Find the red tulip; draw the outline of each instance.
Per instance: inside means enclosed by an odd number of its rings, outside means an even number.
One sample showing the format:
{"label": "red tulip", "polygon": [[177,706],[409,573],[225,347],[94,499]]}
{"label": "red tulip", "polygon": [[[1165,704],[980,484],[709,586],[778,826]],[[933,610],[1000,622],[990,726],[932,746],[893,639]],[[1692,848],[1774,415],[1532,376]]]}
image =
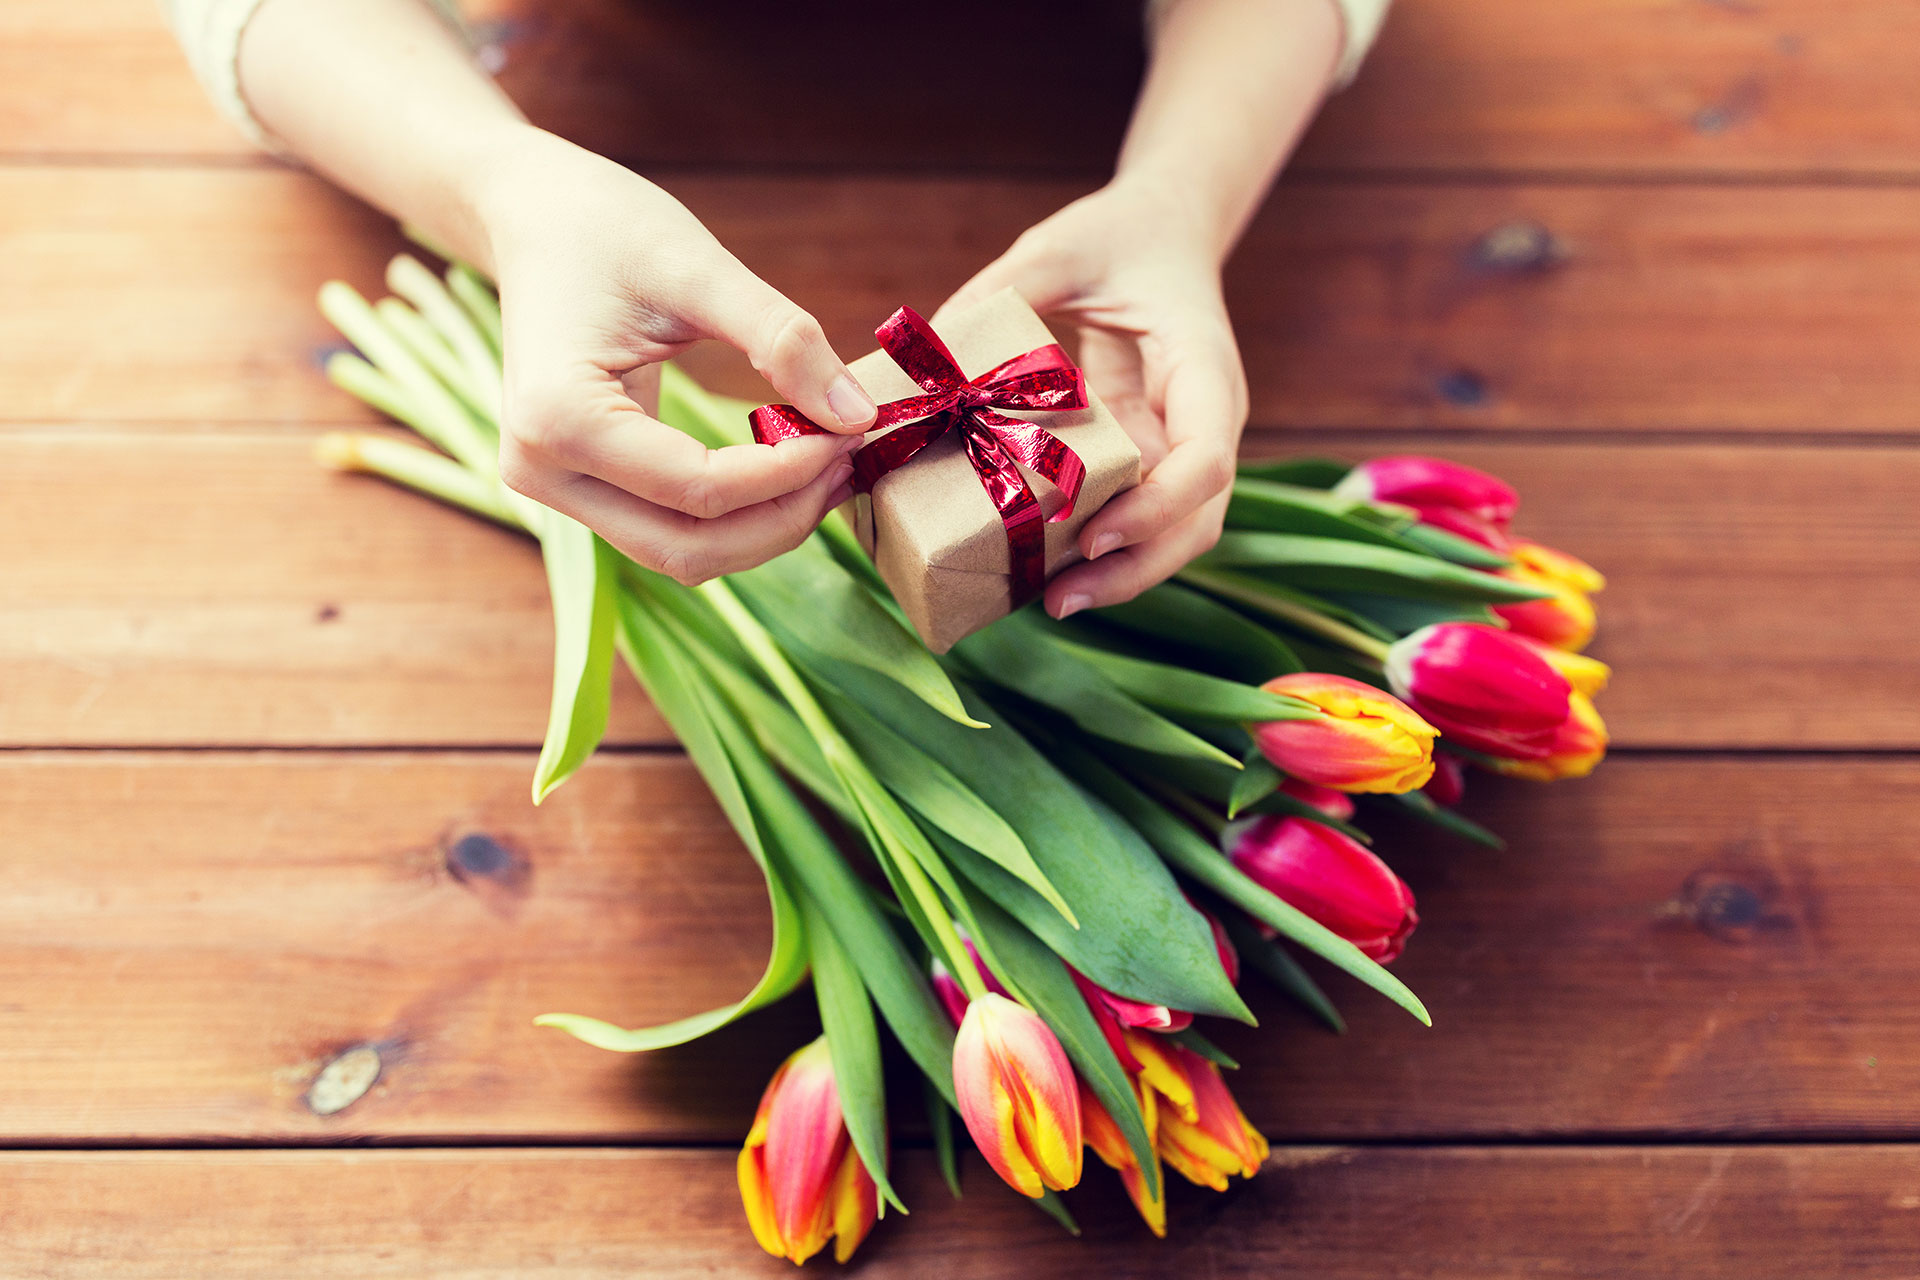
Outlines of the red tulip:
{"label": "red tulip", "polygon": [[1355,812],[1354,802],[1348,794],[1293,777],[1287,777],[1280,786],[1280,791],[1336,819],[1344,821],[1352,818]]}
{"label": "red tulip", "polygon": [[822,1036],[789,1057],[768,1084],[737,1162],[738,1182],[752,1233],[768,1253],[800,1264],[834,1239],[836,1261],[845,1262],[870,1230],[878,1214],[878,1193],[846,1131],[826,1039]]}
{"label": "red tulip", "polygon": [[1398,455],[1378,458],[1359,464],[1333,490],[1345,496],[1410,508],[1423,523],[1452,532],[1493,549],[1503,551],[1507,548],[1507,528],[1518,506],[1518,496],[1508,484],[1487,473],[1441,459],[1415,455]]}
{"label": "red tulip", "polygon": [[1435,729],[1400,700],[1378,688],[1345,677],[1322,673],[1295,673],[1268,681],[1262,688],[1308,702],[1323,713],[1318,718],[1268,722],[1250,726],[1261,753],[1277,768],[1294,778],[1344,792],[1401,793],[1420,787],[1430,774]]}
{"label": "red tulip", "polygon": [[1444,753],[1435,753],[1435,775],[1422,790],[1424,794],[1436,804],[1448,808],[1456,807],[1465,797],[1465,768],[1458,757]]}
{"label": "red tulip", "polygon": [[1462,746],[1508,758],[1538,759],[1547,753],[1554,732],[1568,718],[1570,682],[1543,659],[1529,643],[1492,626],[1470,623],[1443,623],[1421,629],[1392,645],[1384,667],[1390,686],[1419,713]]}
{"label": "red tulip", "polygon": [[1419,920],[1409,887],[1367,848],[1332,828],[1300,818],[1265,815],[1236,830],[1230,829],[1230,858],[1245,875],[1383,964],[1397,958]]}
{"label": "red tulip", "polygon": [[1611,676],[1611,669],[1603,662],[1583,653],[1576,653],[1522,636],[1535,653],[1569,681],[1573,691],[1591,698],[1596,696],[1606,688]]}
{"label": "red tulip", "polygon": [[1009,1185],[1028,1197],[1039,1197],[1045,1189],[1063,1190],[1075,1186],[1081,1177],[1083,1133],[1077,1083],[1065,1053],[1050,1027],[1036,1014],[1005,996],[990,992],[972,1000],[957,1033],[953,1053],[954,1079],[959,1113],[986,1160]]}

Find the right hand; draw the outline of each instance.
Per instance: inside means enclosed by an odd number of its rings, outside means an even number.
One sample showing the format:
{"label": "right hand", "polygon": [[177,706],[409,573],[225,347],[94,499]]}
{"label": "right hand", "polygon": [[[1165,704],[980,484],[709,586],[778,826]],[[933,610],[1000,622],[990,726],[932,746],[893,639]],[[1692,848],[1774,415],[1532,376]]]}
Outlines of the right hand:
{"label": "right hand", "polygon": [[[851,455],[875,417],[874,403],[835,354],[816,320],[747,269],[679,202],[643,177],[544,132],[528,130],[488,166],[478,205],[504,309],[505,383],[500,465],[503,482],[524,495],[579,520],[640,564],[690,584],[758,564],[798,545],[850,493]],[[832,434],[712,450],[647,413],[628,391],[648,384],[646,371],[697,341],[711,338],[738,348],[783,397]]]}

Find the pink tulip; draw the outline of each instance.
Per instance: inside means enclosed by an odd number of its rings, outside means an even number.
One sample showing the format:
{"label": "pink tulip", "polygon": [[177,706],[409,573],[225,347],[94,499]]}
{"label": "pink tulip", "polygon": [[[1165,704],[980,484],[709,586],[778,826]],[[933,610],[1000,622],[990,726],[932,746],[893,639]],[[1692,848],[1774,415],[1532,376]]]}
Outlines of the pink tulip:
{"label": "pink tulip", "polygon": [[1419,714],[1459,745],[1510,759],[1539,759],[1548,752],[1554,733],[1569,715],[1570,683],[1527,642],[1489,625],[1470,623],[1441,623],[1418,630],[1393,645],[1384,663],[1388,682]]}
{"label": "pink tulip", "polygon": [[1249,823],[1228,828],[1228,852],[1235,865],[1252,880],[1356,946],[1373,959],[1385,963],[1397,958],[1418,921],[1413,895],[1407,885],[1367,848],[1329,826],[1299,818],[1264,815]]}
{"label": "pink tulip", "polygon": [[1434,776],[1421,791],[1436,804],[1449,809],[1461,803],[1465,795],[1465,769],[1458,756],[1436,752]]}
{"label": "pink tulip", "polygon": [[1504,551],[1508,545],[1507,530],[1518,505],[1518,496],[1510,485],[1487,473],[1441,459],[1416,455],[1398,455],[1373,459],[1356,466],[1333,490],[1344,496],[1410,508],[1421,522],[1459,535],[1495,550]]}
{"label": "pink tulip", "polygon": [[1333,818],[1344,821],[1352,818],[1355,812],[1355,804],[1348,794],[1302,780],[1296,777],[1287,777],[1279,787],[1280,792],[1300,801]]}
{"label": "pink tulip", "polygon": [[1030,1197],[1075,1186],[1081,1177],[1083,1136],[1077,1083],[1063,1047],[1042,1018],[1007,997],[990,992],[971,1001],[956,1037],[953,1052],[954,1081],[960,1114],[972,1138],[994,1170],[1014,1189]]}

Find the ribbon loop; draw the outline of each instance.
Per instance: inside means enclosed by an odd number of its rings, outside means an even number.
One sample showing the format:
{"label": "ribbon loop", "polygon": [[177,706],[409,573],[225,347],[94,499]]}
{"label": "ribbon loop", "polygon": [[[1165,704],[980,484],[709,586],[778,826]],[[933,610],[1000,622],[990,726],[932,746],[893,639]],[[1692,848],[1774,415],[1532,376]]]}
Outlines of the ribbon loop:
{"label": "ribbon loop", "polygon": [[[903,465],[950,430],[956,432],[974,470],[1001,519],[1008,538],[1010,579],[1016,606],[1038,594],[1045,583],[1043,510],[1021,467],[1051,482],[1065,499],[1053,522],[1072,515],[1086,471],[1083,462],[1068,445],[1042,426],[1001,413],[1084,409],[1088,402],[1083,375],[1058,344],[1050,343],[1007,360],[969,381],[946,345],[919,314],[903,305],[875,331],[880,346],[925,393],[881,404],[874,431],[887,430],[854,454],[854,487],[868,493],[880,477]],[[759,407],[750,416],[755,439],[762,444],[825,431],[791,406],[778,404]]]}

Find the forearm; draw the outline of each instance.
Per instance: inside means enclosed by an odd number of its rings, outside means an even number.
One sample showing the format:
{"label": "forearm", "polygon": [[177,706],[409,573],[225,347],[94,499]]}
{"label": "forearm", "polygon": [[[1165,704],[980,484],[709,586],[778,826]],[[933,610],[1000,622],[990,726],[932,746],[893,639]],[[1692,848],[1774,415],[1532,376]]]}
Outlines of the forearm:
{"label": "forearm", "polygon": [[244,31],[238,65],[241,89],[256,119],[282,146],[353,192],[404,221],[414,223],[458,255],[489,271],[493,265],[490,239],[479,211],[485,179],[502,157],[532,132],[517,108],[474,62],[458,36],[422,0],[266,0]]}
{"label": "forearm", "polygon": [[1325,95],[1341,51],[1341,18],[1331,0],[1172,0],[1162,6],[1153,28],[1150,65],[1118,162],[1114,184],[1147,193],[1217,260],[1226,257]]}

